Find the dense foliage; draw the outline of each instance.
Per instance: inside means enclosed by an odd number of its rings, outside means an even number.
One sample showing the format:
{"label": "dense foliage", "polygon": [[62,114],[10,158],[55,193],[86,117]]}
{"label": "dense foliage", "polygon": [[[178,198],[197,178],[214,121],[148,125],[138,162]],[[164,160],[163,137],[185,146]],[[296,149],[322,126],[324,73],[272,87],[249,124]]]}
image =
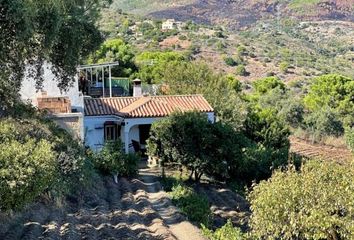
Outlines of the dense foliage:
{"label": "dense foliage", "polygon": [[163,72],[164,73],[165,69],[170,67],[172,63],[173,64],[177,64],[185,61],[185,57],[181,54],[176,52],[169,51],[165,52],[144,52],[140,54],[136,57],[136,62],[139,67],[139,72],[134,75],[146,83],[157,83],[161,84],[165,81]]}
{"label": "dense foliage", "polygon": [[199,181],[202,175],[206,174],[219,179],[228,179],[233,178],[242,179],[245,181],[251,181],[255,179],[262,179],[271,175],[271,170],[287,163],[289,142],[287,138],[289,132],[271,115],[262,117],[254,117],[247,121],[246,128],[246,132],[238,132],[228,124],[224,124],[220,122],[214,124],[209,122],[206,116],[197,112],[187,112],[185,113],[176,113],[167,118],[153,124],[151,131],[151,135],[148,141],[148,152],[150,156],[157,157],[161,159],[162,164],[171,163],[186,167],[190,172],[190,177],[194,176],[195,181]]}
{"label": "dense foliage", "polygon": [[[52,122],[37,115],[30,109],[31,118],[25,117],[20,117],[16,119],[10,118],[0,120],[0,150],[1,148],[0,161],[1,195],[0,208],[4,210],[20,208],[33,200],[45,191],[49,191],[58,196],[67,193],[77,190],[79,186],[87,182],[87,177],[89,172],[87,162],[84,157],[82,146],[64,130],[60,129]],[[24,107],[22,110],[27,111]]]}
{"label": "dense foliage", "polygon": [[341,165],[329,162],[310,161],[303,165],[299,172],[292,168],[285,171],[276,171],[270,179],[262,182],[255,186],[249,196],[252,211],[252,215],[250,223],[252,232],[257,239],[352,239],[354,236],[353,222],[354,214],[353,206],[354,198],[354,169],[353,165]]}
{"label": "dense foliage", "polygon": [[[1,202],[0,209],[4,210],[11,209],[16,209],[21,207],[25,204],[31,202],[36,197],[44,191],[47,190],[52,183],[55,175],[55,168],[56,164],[55,159],[55,154],[50,143],[46,140],[42,140],[37,143],[32,139],[22,142],[16,141],[15,139],[7,140],[3,140],[0,145],[0,191],[1,193],[0,198]],[[5,126],[1,126],[2,129]]]}
{"label": "dense foliage", "polygon": [[139,157],[135,154],[125,154],[123,148],[121,141],[114,141],[112,142],[106,142],[102,149],[98,152],[93,154],[93,158],[94,166],[104,174],[118,174],[122,176],[130,176],[136,174],[138,165]]}
{"label": "dense foliage", "polygon": [[134,55],[132,47],[121,39],[111,39],[105,41],[95,53],[91,55],[89,59],[89,63],[100,63],[115,62],[119,62],[119,66],[112,67],[112,75],[116,77],[128,77],[136,71],[136,67],[134,61]]}
{"label": "dense foliage", "polygon": [[182,184],[178,184],[172,188],[171,196],[174,203],[180,208],[182,212],[188,216],[189,220],[209,226],[212,217],[210,209],[209,203],[206,196],[196,193],[193,189]]}
{"label": "dense foliage", "polygon": [[202,225],[202,234],[210,240],[241,240],[245,239],[245,235],[239,228],[233,227],[231,220],[228,220],[226,224],[220,228],[219,228],[214,231],[213,231]]}
{"label": "dense foliage", "polygon": [[0,33],[0,108],[8,108],[8,104],[13,104],[14,99],[16,98],[21,85],[21,81],[26,73],[26,68],[31,70],[27,73],[37,80],[37,85],[40,86],[42,81],[42,67],[45,61],[52,63],[51,68],[55,75],[58,82],[58,86],[65,89],[72,81],[73,77],[76,73],[76,68],[82,56],[86,56],[101,43],[101,36],[95,23],[97,19],[100,7],[108,1],[104,0],[75,1],[67,0],[50,1],[36,0],[1,0],[0,7],[0,20],[1,24]]}
{"label": "dense foliage", "polygon": [[351,124],[354,122],[352,113],[354,112],[354,79],[339,75],[331,74],[329,75],[324,75],[316,78],[312,80],[309,90],[309,93],[305,96],[304,101],[306,105],[309,109],[314,111],[319,110],[325,107],[328,107],[338,112],[342,116],[346,123]]}

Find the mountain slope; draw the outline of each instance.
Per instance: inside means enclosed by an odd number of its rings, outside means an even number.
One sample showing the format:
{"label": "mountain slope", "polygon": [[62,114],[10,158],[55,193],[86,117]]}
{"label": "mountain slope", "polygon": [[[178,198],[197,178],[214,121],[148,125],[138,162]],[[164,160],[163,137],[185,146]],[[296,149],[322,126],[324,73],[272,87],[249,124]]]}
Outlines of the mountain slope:
{"label": "mountain slope", "polygon": [[152,16],[158,18],[173,18],[184,21],[189,20],[193,20],[198,23],[209,24],[221,24],[236,28],[248,26],[262,19],[267,19],[281,17],[294,17],[301,20],[339,20],[354,21],[354,4],[353,0],[268,0],[264,1],[258,0],[179,0],[175,1],[169,0],[165,1],[159,0],[145,0],[139,1],[135,0],[131,1],[125,0],[115,0],[113,6],[129,12]]}

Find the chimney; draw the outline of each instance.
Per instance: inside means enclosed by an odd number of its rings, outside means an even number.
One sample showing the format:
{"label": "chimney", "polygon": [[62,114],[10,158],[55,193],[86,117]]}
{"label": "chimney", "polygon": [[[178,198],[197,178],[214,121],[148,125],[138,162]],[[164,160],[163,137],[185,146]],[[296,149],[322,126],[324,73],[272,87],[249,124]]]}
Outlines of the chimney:
{"label": "chimney", "polygon": [[134,80],[133,81],[133,96],[136,97],[140,97],[142,96],[142,92],[141,81],[140,79],[136,79]]}

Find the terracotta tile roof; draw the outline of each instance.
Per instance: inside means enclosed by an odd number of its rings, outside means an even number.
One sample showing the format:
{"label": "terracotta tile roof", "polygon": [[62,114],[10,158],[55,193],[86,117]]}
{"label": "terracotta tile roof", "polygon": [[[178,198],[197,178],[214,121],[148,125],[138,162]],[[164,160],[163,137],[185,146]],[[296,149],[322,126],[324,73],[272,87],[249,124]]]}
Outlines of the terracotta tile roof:
{"label": "terracotta tile roof", "polygon": [[105,98],[88,98],[84,100],[85,106],[85,116],[115,115],[117,115],[132,118],[155,117],[162,117],[167,116],[176,110],[183,111],[197,110],[203,112],[213,112],[214,110],[202,95],[171,95],[167,96],[127,97]]}

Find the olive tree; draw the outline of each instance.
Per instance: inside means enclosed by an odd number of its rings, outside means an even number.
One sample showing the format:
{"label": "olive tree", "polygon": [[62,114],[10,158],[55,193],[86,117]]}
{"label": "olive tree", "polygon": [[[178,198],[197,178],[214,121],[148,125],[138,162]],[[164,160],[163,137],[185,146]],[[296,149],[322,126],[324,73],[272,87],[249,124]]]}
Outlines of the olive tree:
{"label": "olive tree", "polygon": [[82,58],[86,56],[99,45],[102,39],[101,35],[96,25],[96,21],[99,15],[100,8],[110,0],[101,0],[75,1],[69,0],[1,0],[0,7],[0,20],[1,24],[0,31],[0,109],[9,108],[9,105],[13,105],[18,96],[18,92],[21,86],[21,82],[26,73],[26,68],[29,75],[36,79],[37,86],[40,87],[43,79],[43,71],[42,67],[45,62],[50,62],[52,70],[56,77],[59,87],[64,89],[72,83],[73,77],[76,73],[76,67]]}
{"label": "olive tree", "polygon": [[354,227],[353,223],[354,215],[354,210],[353,206],[354,200],[354,165],[342,165],[332,162],[323,162],[311,160],[302,166],[301,170],[297,171],[291,167],[285,171],[275,171],[270,179],[261,182],[254,187],[248,198],[251,204],[252,215],[250,221],[250,225],[252,232],[256,239],[354,239]]}

